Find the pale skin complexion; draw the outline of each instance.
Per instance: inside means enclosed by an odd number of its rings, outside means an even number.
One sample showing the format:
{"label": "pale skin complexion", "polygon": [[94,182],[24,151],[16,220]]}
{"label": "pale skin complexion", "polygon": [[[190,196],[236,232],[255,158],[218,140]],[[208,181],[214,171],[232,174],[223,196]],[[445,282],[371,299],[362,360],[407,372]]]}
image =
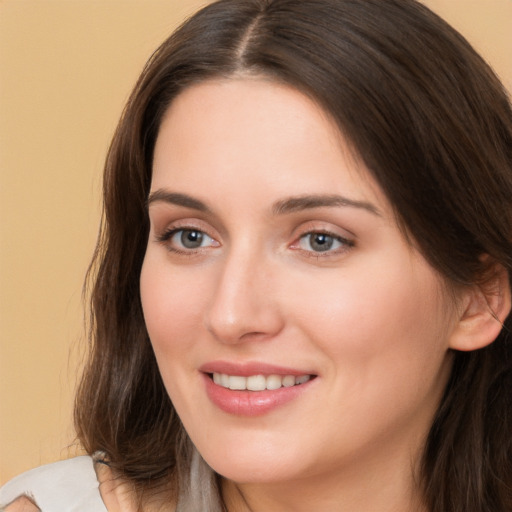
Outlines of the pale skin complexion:
{"label": "pale skin complexion", "polygon": [[[222,494],[230,512],[286,511],[397,512],[426,511],[414,480],[421,450],[451,369],[451,349],[474,350],[494,341],[511,306],[506,273],[497,273],[496,293],[485,296],[476,288],[447,292],[447,285],[403,235],[397,225],[389,202],[326,114],[314,102],[292,88],[254,77],[208,82],[186,89],[172,104],[163,121],[156,144],[149,207],[151,230],[141,277],[141,296],[147,326],[166,388],[192,440],[206,461],[223,477]],[[224,412],[207,397],[201,366],[217,359],[237,363],[255,362],[290,367],[314,377],[300,395],[264,414],[248,417]],[[97,469],[101,492],[109,512],[135,510],[128,482],[112,481],[111,471],[103,465]],[[173,510],[175,505],[154,502],[146,510]],[[8,510],[31,510],[32,503],[19,503]]]}
{"label": "pale skin complexion", "polygon": [[[291,88],[254,77],[202,83],[186,90],[171,105],[163,121],[156,144],[149,208],[151,231],[141,277],[141,295],[147,327],[166,388],[188,432],[204,459],[225,478],[223,491],[230,510],[236,510],[390,512],[423,510],[413,480],[418,458],[451,369],[450,343],[461,314],[439,276],[406,240],[397,225],[390,205],[359,159],[351,153],[334,123],[313,101]],[[201,366],[216,359],[238,363],[259,362],[290,367],[315,377],[306,391],[290,402],[258,417],[241,417],[221,410],[207,398]]]}

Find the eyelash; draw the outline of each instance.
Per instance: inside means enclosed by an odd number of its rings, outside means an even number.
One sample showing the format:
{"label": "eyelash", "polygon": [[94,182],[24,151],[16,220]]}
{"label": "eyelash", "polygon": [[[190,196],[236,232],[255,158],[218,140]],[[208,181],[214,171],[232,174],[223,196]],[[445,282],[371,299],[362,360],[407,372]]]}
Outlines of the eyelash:
{"label": "eyelash", "polygon": [[171,252],[188,256],[191,256],[207,248],[208,247],[186,248],[181,248],[171,245],[172,238],[179,233],[198,233],[203,237],[205,236],[214,241],[216,240],[203,230],[190,226],[174,227],[168,229],[161,234],[156,236],[157,242],[165,245],[167,249]]}
{"label": "eyelash", "polygon": [[[325,230],[312,230],[300,235],[290,246],[291,249],[299,251],[307,257],[318,258],[332,257],[348,251],[355,246],[354,241]],[[177,227],[172,227],[168,229],[161,234],[156,236],[156,241],[166,246],[169,251],[181,255],[192,256],[197,254],[212,246],[192,248],[182,248],[171,245],[172,238],[180,233],[197,233],[203,237],[207,237],[218,245],[213,245],[216,247],[220,245],[214,238],[207,234],[204,230],[189,226],[181,226]],[[341,245],[333,250],[329,247],[324,251],[317,251],[305,249],[301,246],[301,242],[314,235],[328,237]]]}
{"label": "eyelash", "polygon": [[[300,251],[307,257],[316,258],[314,259],[337,256],[348,251],[355,246],[355,242],[351,240],[331,232],[323,230],[311,230],[301,235],[297,238],[297,242],[294,242],[291,247],[292,249]],[[324,251],[318,251],[303,249],[300,245],[302,241],[314,235],[318,236],[319,235],[327,237],[340,244],[340,247],[333,249],[329,248]]]}

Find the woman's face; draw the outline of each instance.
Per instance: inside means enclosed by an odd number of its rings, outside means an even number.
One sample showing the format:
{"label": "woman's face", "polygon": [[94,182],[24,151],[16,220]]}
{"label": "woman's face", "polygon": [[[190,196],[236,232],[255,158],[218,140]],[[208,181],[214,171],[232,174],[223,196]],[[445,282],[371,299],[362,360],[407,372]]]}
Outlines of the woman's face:
{"label": "woman's face", "polygon": [[164,119],[156,142],[149,208],[151,227],[141,278],[142,303],[147,327],[166,389],[193,442],[209,464],[219,473],[238,482],[279,482],[385,469],[389,474],[409,472],[427,433],[450,372],[449,341],[458,318],[438,275],[404,239],[394,219],[390,205],[362,163],[351,152],[333,122],[313,101],[291,88],[260,79],[235,79],[208,82],[190,87],[173,102]]}

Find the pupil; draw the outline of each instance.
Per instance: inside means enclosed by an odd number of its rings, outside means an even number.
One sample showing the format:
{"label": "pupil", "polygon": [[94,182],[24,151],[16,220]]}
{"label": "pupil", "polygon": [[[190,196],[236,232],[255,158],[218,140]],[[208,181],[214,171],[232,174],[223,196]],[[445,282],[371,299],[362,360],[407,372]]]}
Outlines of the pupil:
{"label": "pupil", "polygon": [[328,250],[332,247],[333,243],[333,237],[325,234],[315,234],[312,236],[311,245],[312,249],[319,252],[323,252]]}
{"label": "pupil", "polygon": [[192,248],[197,248],[201,246],[203,235],[201,232],[197,231],[184,230],[181,236],[181,242],[184,247],[194,249]]}

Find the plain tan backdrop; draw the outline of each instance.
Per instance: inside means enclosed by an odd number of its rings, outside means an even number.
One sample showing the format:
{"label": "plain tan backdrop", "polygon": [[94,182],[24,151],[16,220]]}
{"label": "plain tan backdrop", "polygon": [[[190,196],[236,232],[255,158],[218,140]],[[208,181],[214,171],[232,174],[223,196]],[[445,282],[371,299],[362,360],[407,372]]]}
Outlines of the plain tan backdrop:
{"label": "plain tan backdrop", "polygon": [[[104,156],[122,107],[146,59],[176,25],[205,1],[195,0],[0,0],[0,417],[0,483],[28,468],[65,457],[78,451],[73,439],[71,404],[84,336],[81,303],[81,286],[94,245],[100,215],[101,172]],[[512,0],[424,0],[428,5],[459,29],[490,62],[512,91]]]}

